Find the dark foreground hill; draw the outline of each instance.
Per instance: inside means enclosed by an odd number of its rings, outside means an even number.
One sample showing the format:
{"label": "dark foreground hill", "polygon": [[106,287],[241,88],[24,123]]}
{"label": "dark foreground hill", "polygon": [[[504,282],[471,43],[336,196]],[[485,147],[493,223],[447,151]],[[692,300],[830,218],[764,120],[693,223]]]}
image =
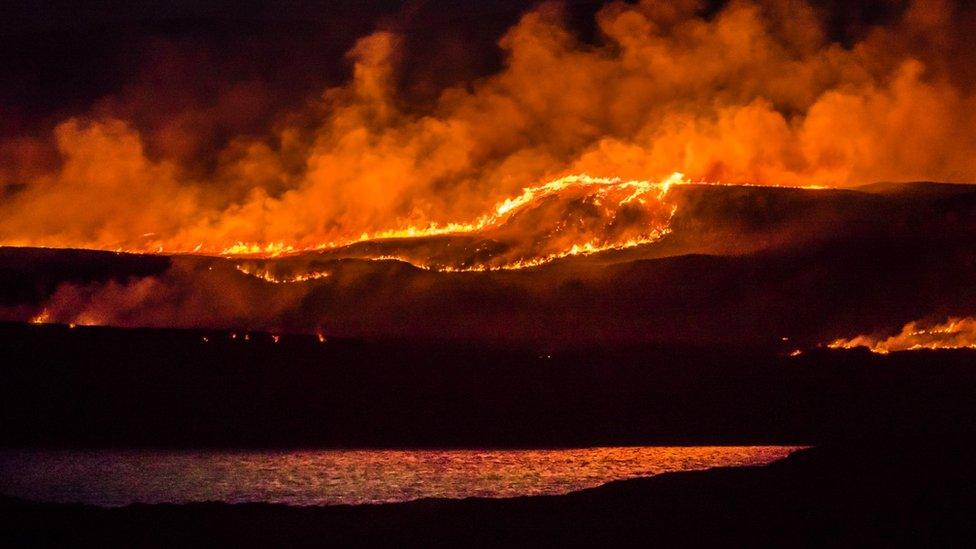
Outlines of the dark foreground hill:
{"label": "dark foreground hill", "polygon": [[326,340],[308,335],[255,333],[177,330],[136,330],[46,325],[0,324],[0,445],[10,446],[341,447],[388,447],[581,446],[630,444],[813,443],[874,437],[966,431],[976,433],[976,382],[976,350],[915,351],[878,355],[862,350],[811,349],[790,357],[793,341],[779,342],[779,347],[600,346],[558,350],[408,342]]}
{"label": "dark foreground hill", "polygon": [[966,546],[976,534],[976,476],[973,449],[946,441],[903,440],[897,443],[817,448],[798,452],[783,461],[762,467],[732,468],[670,474],[619,482],[563,496],[503,499],[429,500],[376,506],[299,508],[262,504],[137,505],[112,509],[75,505],[34,504],[15,500],[0,500],[0,514],[7,522],[0,532],[0,543],[12,545],[185,546],[193,545],[280,546],[362,546],[366,545],[481,546],[533,545],[538,546],[698,546],[702,545],[745,546]]}

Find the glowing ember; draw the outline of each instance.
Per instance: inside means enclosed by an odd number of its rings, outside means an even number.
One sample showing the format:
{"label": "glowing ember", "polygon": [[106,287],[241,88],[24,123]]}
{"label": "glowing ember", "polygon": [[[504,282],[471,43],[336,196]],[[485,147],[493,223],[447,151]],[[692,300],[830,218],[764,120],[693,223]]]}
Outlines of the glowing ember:
{"label": "glowing ember", "polygon": [[942,324],[927,324],[917,321],[906,324],[899,334],[888,337],[877,337],[869,335],[862,335],[849,339],[839,339],[829,344],[829,348],[848,348],[865,347],[873,352],[882,354],[897,351],[928,349],[958,349],[965,348],[976,349],[976,317],[952,318]]}

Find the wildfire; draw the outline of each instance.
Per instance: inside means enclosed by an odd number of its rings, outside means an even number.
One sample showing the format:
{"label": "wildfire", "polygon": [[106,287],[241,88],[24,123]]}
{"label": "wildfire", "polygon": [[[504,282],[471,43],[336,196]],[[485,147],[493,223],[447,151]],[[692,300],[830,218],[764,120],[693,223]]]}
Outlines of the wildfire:
{"label": "wildfire", "polygon": [[74,329],[78,326],[92,326],[101,324],[97,320],[93,319],[86,315],[79,315],[75,317],[70,317],[68,321],[63,320],[57,313],[52,314],[48,309],[44,309],[39,313],[31,318],[29,322],[36,325],[47,324],[62,324],[70,329]]}
{"label": "wildfire", "polygon": [[[647,200],[661,201],[672,185],[690,183],[681,172],[676,172],[661,182],[595,177],[585,174],[569,175],[538,186],[524,188],[518,196],[508,198],[497,204],[492,211],[469,223],[459,223],[455,222],[444,224],[433,222],[423,227],[411,226],[362,234],[358,239],[340,243],[330,242],[302,248],[296,248],[282,242],[260,243],[250,243],[238,242],[220,251],[219,255],[230,257],[270,257],[338,248],[356,242],[397,239],[403,239],[474,233],[497,226],[529,205],[558,194],[570,188],[576,188],[592,190],[592,196],[597,200],[607,199],[610,195],[626,191],[626,196],[617,200],[617,205],[621,206],[635,202],[645,204]],[[647,239],[639,239],[617,244],[590,242],[575,243],[562,253],[553,253],[549,257],[517,262],[499,268],[519,268],[543,263],[566,256],[597,252],[615,248],[636,246],[660,237],[660,231],[651,231]],[[474,268],[457,270],[486,270]]]}
{"label": "wildfire", "polygon": [[907,323],[898,334],[883,339],[869,335],[860,335],[851,339],[839,339],[827,345],[831,348],[846,348],[865,347],[874,353],[885,354],[896,351],[931,349],[960,349],[965,348],[976,349],[976,317],[954,318],[940,324],[926,324],[918,321]]}
{"label": "wildfire", "polygon": [[[487,213],[469,222],[430,223],[424,226],[409,225],[403,228],[379,230],[337,242],[333,241],[301,246],[280,241],[266,242],[235,242],[221,249],[198,241],[191,249],[167,249],[162,246],[115,248],[116,253],[144,253],[212,255],[235,259],[270,259],[317,252],[336,256],[378,261],[388,260],[405,262],[424,270],[455,273],[517,270],[541,266],[564,258],[632,248],[655,242],[671,232],[669,225],[677,210],[676,206],[664,203],[671,188],[678,185],[736,186],[764,186],[753,183],[734,183],[690,181],[679,171],[660,181],[629,180],[613,177],[596,177],[584,173],[566,176],[535,186],[524,187],[519,194],[500,201]],[[465,235],[492,240],[508,230],[503,242],[510,248],[525,248],[512,256],[454,262],[399,253],[379,252],[350,252],[348,248],[358,245]],[[529,216],[534,209],[544,207],[548,201],[570,200],[583,200],[587,205],[603,209],[599,214],[604,229],[617,223],[621,213],[626,210],[629,216],[635,211],[657,216],[625,234],[586,234],[584,230],[573,233],[570,220],[558,218],[559,213],[522,223],[530,230],[521,232],[506,228],[516,219]],[[294,274],[238,263],[234,268],[243,273],[274,284],[300,283],[329,277],[332,273],[327,270],[315,270]],[[828,188],[820,185],[779,187],[808,190]],[[157,237],[156,233],[145,233],[143,237]],[[536,240],[552,240],[539,246]],[[542,228],[535,234],[530,233],[535,227]]]}
{"label": "wildfire", "polygon": [[271,283],[278,284],[298,283],[325,278],[332,274],[327,271],[315,271],[292,275],[279,275],[274,273],[268,269],[259,270],[253,269],[246,265],[240,264],[234,266],[238,271]]}
{"label": "wildfire", "polygon": [[[524,188],[520,194],[497,203],[490,212],[469,223],[430,224],[424,227],[413,226],[361,235],[359,239],[341,244],[330,243],[299,249],[280,243],[253,244],[239,243],[223,250],[220,254],[229,257],[253,257],[268,258],[315,251],[342,257],[352,257],[377,261],[390,260],[403,261],[422,269],[441,272],[474,272],[521,269],[539,266],[563,258],[631,248],[656,241],[671,231],[668,227],[677,207],[665,203],[665,197],[673,185],[690,183],[678,172],[659,182],[594,177],[584,174],[566,176],[538,186]],[[355,245],[414,240],[455,235],[469,235],[504,245],[507,255],[455,262],[384,252],[352,252],[347,249]],[[238,264],[237,270],[273,283],[303,282],[329,276],[329,271],[312,271],[295,275],[283,275],[267,269]],[[585,209],[585,214],[574,213],[574,209]]]}
{"label": "wildfire", "polygon": [[[128,247],[113,247],[115,253],[141,253],[214,255],[230,258],[274,258],[313,252],[325,252],[338,250],[356,243],[402,240],[454,235],[475,234],[499,228],[508,220],[547,199],[575,190],[587,196],[595,204],[604,206],[608,209],[636,205],[641,206],[661,203],[672,186],[694,184],[724,185],[720,183],[690,182],[681,172],[675,172],[662,181],[628,180],[579,174],[565,176],[540,185],[523,188],[519,195],[507,198],[495,205],[490,212],[470,222],[429,223],[425,226],[410,225],[402,228],[379,230],[341,241],[330,241],[308,246],[295,246],[282,241],[268,242],[248,242],[238,241],[220,249],[203,243],[197,243],[190,249],[170,248],[154,245],[148,248]],[[625,249],[656,241],[670,231],[665,227],[651,227],[642,234],[617,241],[595,238],[566,243],[563,249],[492,265],[452,266],[436,265],[397,255],[378,255],[364,259],[406,261],[420,268],[445,272],[468,272],[494,270],[511,270],[537,266],[565,257],[598,253],[603,251]],[[301,282],[327,277],[331,273],[322,271],[286,276],[237,264],[237,270],[272,283],[286,283]],[[669,218],[675,214],[675,208],[671,207]],[[155,233],[147,233],[144,237],[155,236]]]}
{"label": "wildfire", "polygon": [[[274,242],[262,244],[238,242],[221,251],[220,254],[227,256],[256,256],[275,257],[297,252],[303,250],[297,250],[293,247],[282,242]],[[198,245],[193,252],[200,252],[202,249],[202,245]]]}
{"label": "wildfire", "polygon": [[[24,130],[0,139],[0,245],[269,258],[337,248],[363,241],[480,233],[539,201],[576,185],[630,191],[613,204],[639,203],[685,179],[677,174],[659,183],[574,175],[522,190],[512,182],[542,182],[548,174],[576,173],[660,178],[676,169],[696,180],[847,187],[879,181],[972,180],[976,176],[974,91],[964,84],[969,68],[966,22],[953,2],[905,2],[871,32],[851,33],[852,42],[835,42],[834,21],[816,2],[743,0],[701,9],[700,2],[610,2],[594,11],[592,36],[579,36],[562,12],[546,3],[525,12],[498,40],[499,51],[476,53],[501,56],[497,71],[461,71],[458,78],[428,78],[427,71],[405,71],[402,63],[416,62],[410,38],[390,28],[359,37],[345,55],[352,65],[348,80],[284,95],[309,101],[277,101],[257,70],[249,79],[211,74],[215,90],[224,90],[213,109],[196,109],[217,99],[179,82],[148,94],[143,81],[124,82],[91,105],[63,105],[66,117],[23,121]],[[519,268],[578,250],[588,254],[637,237],[583,238],[534,254],[492,262],[489,268]],[[181,49],[172,62],[199,69]],[[414,101],[410,89],[429,89],[429,100]],[[148,82],[158,66],[130,72]],[[493,66],[472,58],[470,68]],[[456,270],[483,266],[453,265]]]}
{"label": "wildfire", "polygon": [[540,257],[515,261],[496,266],[480,265],[459,268],[447,266],[421,266],[421,268],[442,272],[478,272],[514,270],[536,267],[561,259],[574,256],[584,256],[614,250],[623,250],[654,242],[671,231],[668,229],[654,229],[649,232],[646,237],[639,239],[634,239],[619,243],[602,244],[594,242],[587,242],[583,244],[573,244],[569,250],[550,254]]}
{"label": "wildfire", "polygon": [[33,324],[44,324],[50,322],[50,315],[47,310],[43,310],[38,314],[32,318],[31,318],[30,322]]}

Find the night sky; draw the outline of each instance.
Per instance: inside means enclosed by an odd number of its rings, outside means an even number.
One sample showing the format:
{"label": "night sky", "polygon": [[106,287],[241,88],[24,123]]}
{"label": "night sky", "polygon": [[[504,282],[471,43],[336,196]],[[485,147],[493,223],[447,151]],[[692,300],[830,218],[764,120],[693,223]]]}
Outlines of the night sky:
{"label": "night sky", "polygon": [[[342,58],[357,38],[379,28],[394,29],[406,35],[403,88],[413,99],[428,100],[442,87],[496,71],[503,60],[495,42],[526,11],[540,2],[495,0],[474,3],[456,0],[422,0],[402,2],[381,0],[196,1],[103,0],[85,3],[59,0],[46,2],[12,1],[0,6],[0,99],[0,136],[42,132],[63,117],[85,111],[134,87],[154,82],[154,101],[158,109],[195,108],[213,101],[215,94],[237,82],[262,81],[269,105],[227,123],[227,131],[256,130],[269,123],[269,113],[286,106],[296,106],[325,87],[348,79],[350,67]],[[857,38],[873,25],[887,22],[904,10],[908,1],[865,1],[819,0],[833,37],[846,42]],[[593,13],[606,2],[598,0],[565,1],[571,24],[584,39],[594,38]],[[727,2],[702,2],[701,14],[710,15]]]}

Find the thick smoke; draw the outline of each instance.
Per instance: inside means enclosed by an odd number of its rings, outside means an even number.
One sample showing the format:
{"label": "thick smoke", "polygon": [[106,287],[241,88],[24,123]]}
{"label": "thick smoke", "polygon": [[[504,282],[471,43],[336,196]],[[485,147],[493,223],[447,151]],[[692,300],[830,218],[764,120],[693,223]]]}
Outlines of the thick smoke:
{"label": "thick smoke", "polygon": [[[208,113],[186,115],[179,124],[148,136],[111,101],[56,126],[50,145],[16,138],[2,146],[8,161],[0,172],[0,244],[214,252],[239,242],[264,244],[278,242],[297,247],[346,242],[366,234],[405,227],[472,221],[523,188],[572,173],[661,181],[677,170],[693,180],[789,185],[851,186],[882,180],[976,181],[976,94],[973,89],[973,53],[966,46],[973,17],[950,1],[916,0],[885,26],[866,30],[852,44],[831,41],[823,12],[799,0],[731,1],[715,12],[694,1],[609,3],[596,14],[597,35],[591,43],[574,36],[558,4],[545,4],[527,13],[497,41],[505,60],[499,72],[442,89],[435,99],[418,106],[403,96],[403,80],[403,34],[385,29],[361,38],[347,54],[353,71],[347,84],[326,89],[308,107],[277,114],[267,136],[244,132],[209,153],[212,167],[203,171],[183,148],[200,148],[199,135],[210,135]],[[222,95],[219,116],[253,107],[251,87]],[[148,151],[147,141],[168,144]]]}

